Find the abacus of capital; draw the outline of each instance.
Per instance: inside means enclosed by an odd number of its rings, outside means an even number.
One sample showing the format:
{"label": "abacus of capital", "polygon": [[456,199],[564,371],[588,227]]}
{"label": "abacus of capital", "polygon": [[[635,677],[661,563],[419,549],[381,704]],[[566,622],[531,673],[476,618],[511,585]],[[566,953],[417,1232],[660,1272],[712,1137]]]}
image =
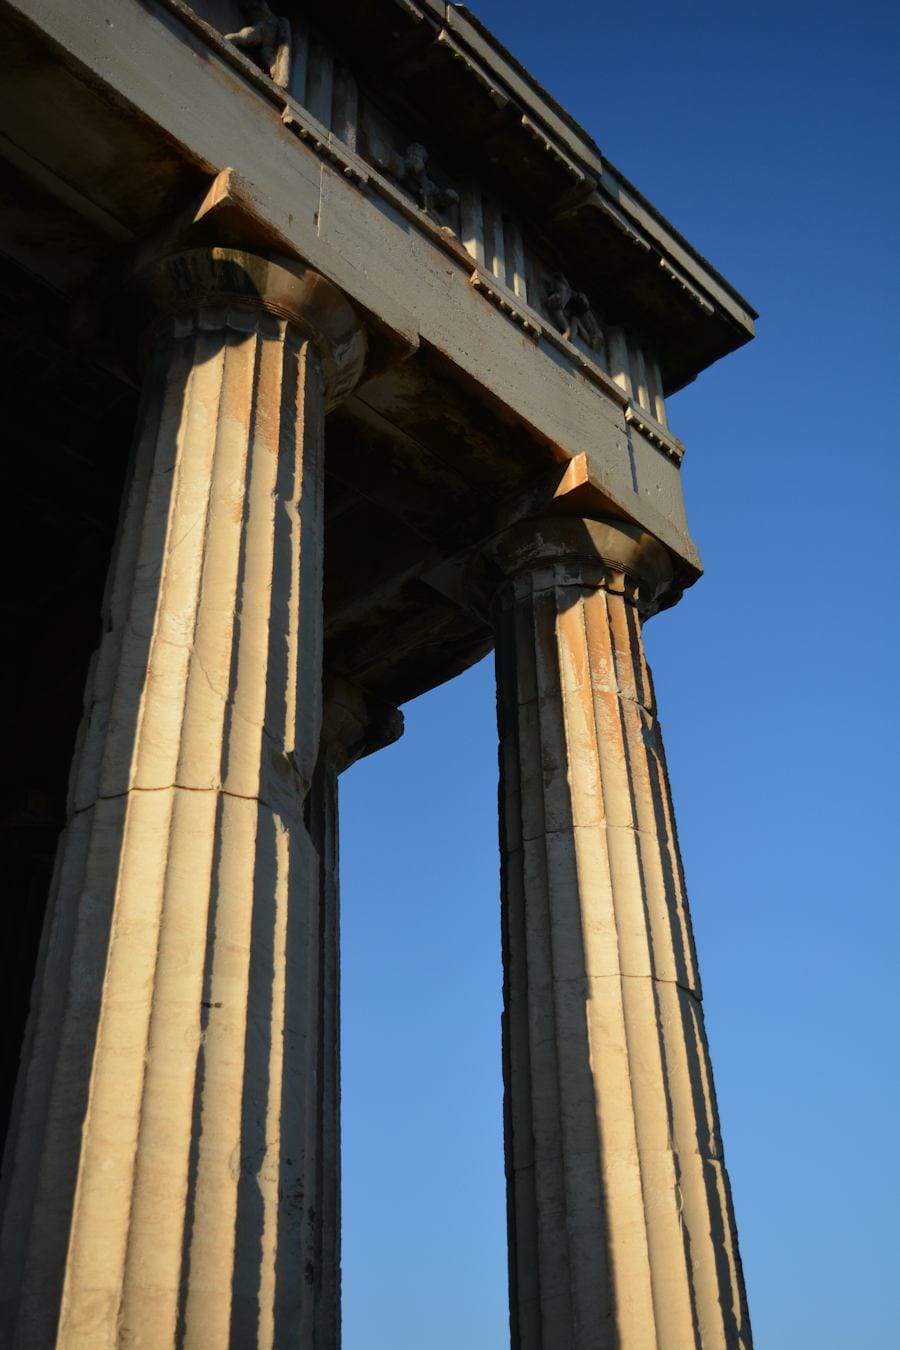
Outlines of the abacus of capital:
{"label": "abacus of capital", "polygon": [[[681,444],[668,429],[665,397],[752,336],[754,312],[620,174],[465,8],[429,0],[240,3],[236,0],[115,0],[80,8],[55,0],[0,0],[0,30],[11,73],[0,96],[0,191],[13,205],[0,225],[0,334],[21,518],[10,521],[22,656],[10,675],[3,733],[12,768],[2,836],[9,891],[3,1084],[8,1123],[1,1192],[0,1345],[16,1350],[340,1347],[339,773],[401,735],[399,706],[495,649],[499,724],[505,1119],[512,1350],[729,1350],[752,1345],[673,810],[641,626],[701,574],[680,491]],[[48,630],[66,653],[47,661]]]}

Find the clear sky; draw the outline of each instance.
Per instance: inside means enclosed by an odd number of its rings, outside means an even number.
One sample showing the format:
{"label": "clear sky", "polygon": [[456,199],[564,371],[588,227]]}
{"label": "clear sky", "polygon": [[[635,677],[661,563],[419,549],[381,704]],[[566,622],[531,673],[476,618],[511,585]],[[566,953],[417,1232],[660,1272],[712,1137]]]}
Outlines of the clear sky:
{"label": "clear sky", "polygon": [[[670,424],[687,445],[684,476],[690,523],[708,572],[678,607],[647,625],[704,982],[708,1025],[755,1335],[759,1350],[887,1350],[898,1345],[898,905],[897,660],[898,504],[898,183],[900,32],[896,3],[702,0],[604,5],[574,0],[476,0],[475,12],[590,132],[605,153],[761,312],[757,339],[670,400]],[[349,771],[342,783],[345,1350],[504,1350],[508,1345],[499,1032],[500,976],[492,660],[408,707],[405,740]]]}

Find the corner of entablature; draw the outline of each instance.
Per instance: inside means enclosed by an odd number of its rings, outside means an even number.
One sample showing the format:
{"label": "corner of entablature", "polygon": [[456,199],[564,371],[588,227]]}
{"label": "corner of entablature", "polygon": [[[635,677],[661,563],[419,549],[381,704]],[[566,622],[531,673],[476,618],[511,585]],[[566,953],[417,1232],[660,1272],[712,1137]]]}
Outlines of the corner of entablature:
{"label": "corner of entablature", "polygon": [[338,404],[361,381],[410,356],[417,346],[417,334],[394,331],[352,302],[336,284],[305,262],[255,205],[251,189],[230,169],[224,169],[162,227],[129,251],[109,273],[101,288],[79,297],[73,308],[71,328],[73,340],[93,350],[100,361],[133,384],[139,383],[139,356],[148,330],[163,317],[214,304],[267,311],[297,328],[316,350],[323,369],[328,407]]}
{"label": "corner of entablature", "polygon": [[404,716],[398,708],[369,694],[348,680],[335,676],[325,676],[320,758],[328,759],[339,773],[357,761],[399,740],[404,730]]}

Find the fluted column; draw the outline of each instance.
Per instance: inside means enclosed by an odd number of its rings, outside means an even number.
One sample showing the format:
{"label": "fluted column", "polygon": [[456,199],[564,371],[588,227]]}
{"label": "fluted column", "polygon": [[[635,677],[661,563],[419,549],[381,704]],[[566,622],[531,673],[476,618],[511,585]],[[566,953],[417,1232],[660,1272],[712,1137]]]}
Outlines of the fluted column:
{"label": "fluted column", "polygon": [[119,1347],[332,1347],[315,1331],[319,1215],[312,1202],[322,1164],[316,1103],[321,989],[318,861],[303,815],[318,754],[321,725],[323,421],[326,407],[353,385],[361,370],[365,338],[348,303],[325,280],[299,265],[232,250],[204,249],[165,258],[135,277],[126,306],[145,330],[146,360],[132,476],[108,583],[102,640],[92,668],[70,787],[69,823],[59,851],[3,1179],[3,1344],[30,1350]]}
{"label": "fluted column", "polygon": [[672,583],[669,557],[652,537],[622,523],[557,518],[515,527],[491,546],[488,567],[496,623],[503,895],[505,1112],[513,1350],[675,1350],[750,1347],[750,1332],[700,1001],[700,989],[663,750],[640,626]]}

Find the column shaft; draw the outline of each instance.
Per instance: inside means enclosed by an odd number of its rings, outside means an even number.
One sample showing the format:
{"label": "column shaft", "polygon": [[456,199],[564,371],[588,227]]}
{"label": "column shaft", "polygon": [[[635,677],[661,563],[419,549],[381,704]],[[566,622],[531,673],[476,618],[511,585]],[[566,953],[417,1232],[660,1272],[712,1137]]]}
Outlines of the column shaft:
{"label": "column shaft", "polygon": [[321,720],[322,442],[325,394],[321,365],[310,341],[284,317],[225,299],[166,321],[148,360],[131,485],[108,584],[103,638],[89,679],[85,717],[73,767],[69,824],[60,846],[5,1172],[3,1343],[19,1347],[189,1347],[333,1345],[313,1338],[318,1218],[312,1200],[321,1184],[318,1040],[321,1017],[318,859],[302,814],[317,755]]}
{"label": "column shaft", "polygon": [[312,1259],[315,1332],[313,1344],[319,1350],[338,1350],[341,1330],[340,1282],[340,1207],[341,1193],[340,1150],[340,1026],[338,804],[338,768],[327,752],[322,754],[313,779],[308,817],[317,860],[318,965],[317,1068],[316,1093],[318,1164],[312,1201],[316,1214],[315,1247]]}
{"label": "column shaft", "polygon": [[750,1335],[700,1002],[700,992],[666,769],[649,672],[644,658],[635,588],[621,570],[569,556],[533,562],[500,589],[497,613],[498,712],[501,741],[501,830],[505,983],[504,1044],[512,1321],[515,1350],[580,1350],[750,1346]]}

